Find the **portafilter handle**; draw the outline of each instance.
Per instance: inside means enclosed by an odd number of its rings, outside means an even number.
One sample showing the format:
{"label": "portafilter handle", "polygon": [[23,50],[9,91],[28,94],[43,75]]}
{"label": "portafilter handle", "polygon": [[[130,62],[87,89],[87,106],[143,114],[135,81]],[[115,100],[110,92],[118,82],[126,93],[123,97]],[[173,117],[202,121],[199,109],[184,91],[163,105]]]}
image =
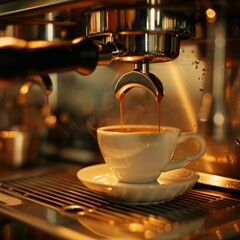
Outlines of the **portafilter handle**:
{"label": "portafilter handle", "polygon": [[99,47],[90,39],[86,37],[81,37],[68,42],[69,41],[28,41],[11,37],[0,37],[0,83],[4,83],[8,85],[15,81],[24,80],[28,76],[37,74],[46,73],[66,71],[75,70],[81,74],[87,75],[93,72],[98,63],[99,57]]}

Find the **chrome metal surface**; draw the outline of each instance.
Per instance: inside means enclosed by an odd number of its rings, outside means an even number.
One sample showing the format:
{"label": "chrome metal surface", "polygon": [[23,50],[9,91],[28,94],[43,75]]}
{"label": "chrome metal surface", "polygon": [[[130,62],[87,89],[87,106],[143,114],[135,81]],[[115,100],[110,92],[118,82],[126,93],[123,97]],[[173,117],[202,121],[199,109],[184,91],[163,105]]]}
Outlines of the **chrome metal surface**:
{"label": "chrome metal surface", "polygon": [[198,182],[208,185],[215,186],[220,186],[223,188],[229,189],[233,189],[239,191],[240,191],[240,180],[236,178],[225,177],[224,174],[220,175],[216,175],[202,172],[198,172],[200,176],[200,178]]}
{"label": "chrome metal surface", "polygon": [[[234,14],[240,16],[240,10],[236,11],[229,20],[220,9],[217,13],[220,17],[213,24],[209,24],[208,29],[208,38],[206,55],[209,57],[205,59],[207,69],[210,69],[208,78],[206,78],[203,84],[203,95],[199,109],[198,120],[198,131],[204,135],[208,147],[204,156],[202,159],[204,164],[199,165],[199,161],[193,163],[191,167],[195,170],[215,175],[219,177],[224,176],[232,179],[236,179],[235,184],[233,180],[228,186],[235,186],[239,190],[239,182],[240,176],[238,171],[240,164],[240,149],[237,144],[237,140],[240,134],[240,128],[239,121],[240,117],[239,104],[240,76],[239,59],[233,52],[238,50],[240,41],[239,26],[232,33],[232,27],[236,17]],[[221,181],[213,181],[209,180],[210,185],[213,182],[221,184]]]}
{"label": "chrome metal surface", "polygon": [[[159,3],[154,2],[153,4],[142,1],[137,5],[134,6],[134,8],[123,8],[119,7],[115,9],[109,9],[105,8],[100,11],[94,11],[89,14],[90,23],[88,31],[89,34],[94,36],[95,34],[99,37],[111,36],[112,32],[120,35],[125,34],[137,32],[137,34],[146,33],[157,33],[159,32],[172,34],[177,35],[181,38],[188,38],[194,34],[194,22],[193,15],[195,7],[194,1],[188,1],[189,5],[187,7],[185,3],[187,2],[183,3],[177,0],[174,13],[171,11],[169,2],[165,1],[157,2]],[[184,9],[189,11],[187,13],[183,11]]]}
{"label": "chrome metal surface", "polygon": [[98,11],[94,11],[87,14],[87,19],[89,19],[89,25],[87,25],[88,34],[92,39],[101,40],[105,43],[119,43],[127,49],[117,57],[118,60],[135,62],[141,61],[156,62],[161,62],[173,60],[179,55],[180,39],[188,38],[194,35],[195,26],[194,15],[195,6],[193,1],[189,1],[188,9],[187,13],[183,11],[184,7],[186,10],[186,3],[176,2],[175,11],[170,11],[168,1],[162,1],[158,3],[156,2],[146,4],[140,3],[133,8],[123,8],[119,7],[114,9],[108,9],[106,8]]}
{"label": "chrome metal surface", "polygon": [[[19,170],[14,174],[6,175],[1,179],[0,196],[0,212],[10,217],[28,224],[57,237],[68,239],[71,232],[71,239],[80,239],[84,237],[91,239],[110,239],[114,238],[143,239],[161,239],[164,237],[172,239],[194,239],[211,237],[215,238],[221,234],[223,240],[230,237],[239,237],[240,211],[240,201],[237,195],[233,195],[217,191],[211,190],[198,186],[179,197],[169,202],[158,204],[143,206],[112,202],[97,195],[85,188],[79,181],[76,176],[77,171],[81,168],[77,165],[56,165],[23,172],[19,175]],[[11,197],[17,205],[8,206],[1,198],[6,195]]]}
{"label": "chrome metal surface", "polygon": [[116,57],[115,55],[115,60],[129,62],[147,62],[151,63],[162,62],[170,61],[178,57],[179,53],[180,45],[180,40],[178,36],[170,34],[164,33],[151,33],[131,31],[125,31],[124,33],[116,34],[111,33],[109,37],[105,36],[105,32],[102,37],[101,34],[97,35],[89,36],[91,39],[95,39],[102,38],[102,43],[111,43],[114,45],[115,41],[117,44],[122,46],[120,50],[116,47],[118,53]]}

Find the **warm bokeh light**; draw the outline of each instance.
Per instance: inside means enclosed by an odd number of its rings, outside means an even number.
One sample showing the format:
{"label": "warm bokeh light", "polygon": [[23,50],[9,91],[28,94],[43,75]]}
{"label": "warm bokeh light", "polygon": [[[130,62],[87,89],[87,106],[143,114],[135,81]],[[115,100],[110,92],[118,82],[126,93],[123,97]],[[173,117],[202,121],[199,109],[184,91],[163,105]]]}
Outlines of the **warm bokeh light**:
{"label": "warm bokeh light", "polygon": [[210,8],[206,10],[206,14],[208,22],[215,22],[216,18],[216,12],[212,9]]}

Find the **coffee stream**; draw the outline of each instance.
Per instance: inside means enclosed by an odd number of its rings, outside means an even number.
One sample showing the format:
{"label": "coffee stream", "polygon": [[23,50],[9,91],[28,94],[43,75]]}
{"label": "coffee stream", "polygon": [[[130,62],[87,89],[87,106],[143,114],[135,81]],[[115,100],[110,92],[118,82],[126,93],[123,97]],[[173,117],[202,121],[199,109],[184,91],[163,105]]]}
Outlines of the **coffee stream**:
{"label": "coffee stream", "polygon": [[[121,131],[123,131],[123,99],[126,93],[122,93],[119,97],[118,99],[119,101],[120,117],[120,121]],[[162,97],[158,97],[156,100],[158,111],[158,130],[160,133],[161,119],[161,113],[160,115],[161,109],[161,103]]]}
{"label": "coffee stream", "polygon": [[161,102],[162,98],[158,98],[157,101],[158,115],[158,129],[160,134],[161,120],[161,113],[160,115],[161,111]]}

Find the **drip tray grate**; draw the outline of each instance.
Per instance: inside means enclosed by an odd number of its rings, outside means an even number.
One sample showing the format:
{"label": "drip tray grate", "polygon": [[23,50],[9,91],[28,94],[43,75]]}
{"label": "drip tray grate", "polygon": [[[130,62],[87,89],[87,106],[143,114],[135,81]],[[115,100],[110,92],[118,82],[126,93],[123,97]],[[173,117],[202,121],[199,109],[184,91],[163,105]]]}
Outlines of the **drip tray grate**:
{"label": "drip tray grate", "polygon": [[23,174],[14,178],[7,178],[1,181],[1,188],[5,193],[10,192],[17,196],[39,204],[55,210],[65,215],[76,219],[83,225],[92,231],[108,237],[114,237],[110,235],[109,227],[113,228],[110,234],[116,234],[121,237],[125,237],[130,233],[142,238],[142,237],[151,239],[159,234],[172,234],[184,227],[185,231],[179,231],[183,234],[197,232],[206,222],[206,216],[217,214],[226,211],[230,211],[236,209],[239,211],[240,201],[237,197],[227,196],[219,192],[208,191],[201,188],[196,187],[188,191],[183,195],[165,203],[150,205],[130,205],[113,202],[93,193],[81,184],[77,177],[77,172],[80,166],[72,165],[62,165],[59,167],[55,166],[45,171],[35,171],[32,175],[28,172],[25,177]]}

